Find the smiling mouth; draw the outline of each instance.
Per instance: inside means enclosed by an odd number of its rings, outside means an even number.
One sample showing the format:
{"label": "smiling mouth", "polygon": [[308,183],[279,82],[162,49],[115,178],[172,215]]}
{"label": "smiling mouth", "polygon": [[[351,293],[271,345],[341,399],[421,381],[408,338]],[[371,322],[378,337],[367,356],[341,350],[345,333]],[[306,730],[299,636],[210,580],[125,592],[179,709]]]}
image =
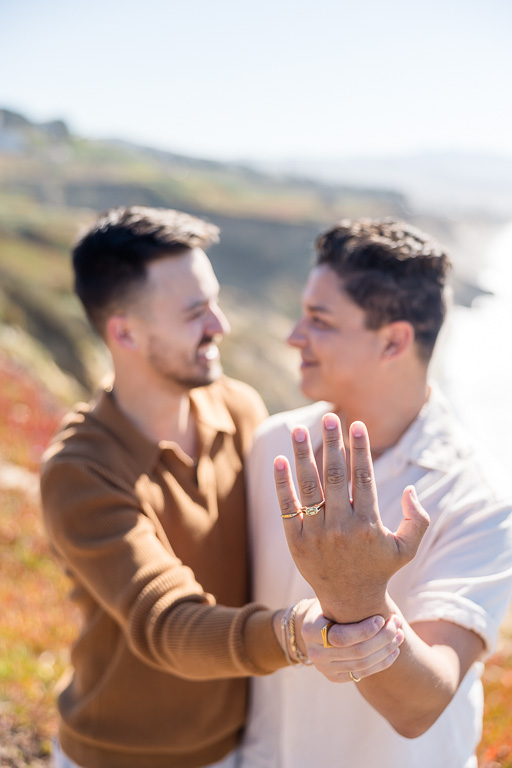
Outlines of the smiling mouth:
{"label": "smiling mouth", "polygon": [[204,354],[204,357],[209,360],[213,360],[219,357],[219,350],[217,346],[218,345],[211,344],[207,349]]}
{"label": "smiling mouth", "polygon": [[201,345],[198,349],[198,359],[204,359],[208,361],[213,361],[219,358],[219,351],[218,347],[216,343],[212,341]]}

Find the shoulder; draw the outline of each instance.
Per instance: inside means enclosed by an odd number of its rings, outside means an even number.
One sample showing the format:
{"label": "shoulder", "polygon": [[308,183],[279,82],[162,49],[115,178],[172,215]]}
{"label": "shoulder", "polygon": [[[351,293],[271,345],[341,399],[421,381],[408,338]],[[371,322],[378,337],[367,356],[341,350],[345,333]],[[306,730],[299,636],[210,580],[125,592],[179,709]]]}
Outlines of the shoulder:
{"label": "shoulder", "polygon": [[128,453],[120,438],[99,418],[96,407],[96,401],[88,403],[79,403],[66,415],[43,457],[41,473],[43,483],[51,475],[60,474],[70,466],[96,468],[102,473],[120,477],[128,476],[131,463]]}
{"label": "shoulder", "polygon": [[66,540],[70,537],[110,525],[114,515],[118,521],[132,525],[140,509],[138,481],[144,471],[143,464],[123,442],[123,434],[117,434],[102,419],[94,401],[89,404],[80,403],[65,417],[54,439],[43,457],[40,486],[43,516],[48,533],[61,552],[67,547]]}
{"label": "shoulder", "polygon": [[92,408],[90,403],[78,403],[74,407],[62,420],[56,433],[45,452],[43,456],[43,470],[48,466],[55,462],[59,457],[70,456],[78,450],[81,443],[87,440],[88,437],[98,436],[97,431],[94,427],[94,420],[91,419],[91,412]]}
{"label": "shoulder", "polygon": [[477,442],[471,434],[460,424],[444,396],[436,388],[428,406],[418,419],[418,428],[414,433],[414,441],[404,440],[401,450],[409,454],[413,460],[425,473],[425,478],[418,487],[422,489],[425,505],[432,504],[432,528],[437,517],[442,521],[460,519],[467,528],[470,522],[494,516],[507,517],[510,513],[510,483],[504,474],[496,471],[496,462],[486,448]]}

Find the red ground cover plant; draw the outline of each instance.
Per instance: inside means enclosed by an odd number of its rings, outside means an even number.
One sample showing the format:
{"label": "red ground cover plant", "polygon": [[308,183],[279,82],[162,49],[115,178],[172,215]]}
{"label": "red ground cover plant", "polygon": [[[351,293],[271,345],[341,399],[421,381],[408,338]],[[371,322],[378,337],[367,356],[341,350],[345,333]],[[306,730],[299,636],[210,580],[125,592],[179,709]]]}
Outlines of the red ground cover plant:
{"label": "red ground cover plant", "polygon": [[70,585],[55,562],[44,535],[37,489],[37,474],[42,454],[58,425],[64,410],[30,372],[0,355],[0,560],[2,564],[2,577],[0,581],[0,604],[2,608],[2,620],[0,624],[0,765],[15,768],[26,766],[38,767],[48,764],[51,739],[56,733],[55,685],[68,665],[68,650],[78,626],[78,615],[65,598]]}
{"label": "red ground cover plant", "polygon": [[508,635],[510,624],[510,616],[504,628],[504,641],[501,650],[497,653],[487,662],[484,677],[485,702],[483,736],[479,751],[479,765],[483,768],[512,768],[512,638]]}
{"label": "red ground cover plant", "polygon": [[38,471],[41,456],[56,428],[64,410],[43,386],[37,383],[28,371],[16,365],[0,354],[0,458],[33,471]]}

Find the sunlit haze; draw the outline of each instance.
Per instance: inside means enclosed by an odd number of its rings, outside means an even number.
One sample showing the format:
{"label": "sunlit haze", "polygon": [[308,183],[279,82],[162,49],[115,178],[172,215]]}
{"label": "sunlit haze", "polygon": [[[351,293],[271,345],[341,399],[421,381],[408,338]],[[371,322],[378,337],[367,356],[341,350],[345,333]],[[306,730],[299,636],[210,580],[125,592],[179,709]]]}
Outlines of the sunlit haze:
{"label": "sunlit haze", "polygon": [[428,3],[370,0],[260,0],[256,4],[231,0],[171,0],[66,2],[62,0],[4,0],[0,7],[0,106],[20,112],[35,121],[64,118],[74,133],[92,137],[121,138],[182,153],[222,159],[268,159],[341,157],[351,155],[401,154],[419,151],[458,150],[512,155],[511,47],[512,3],[506,0],[432,0]]}

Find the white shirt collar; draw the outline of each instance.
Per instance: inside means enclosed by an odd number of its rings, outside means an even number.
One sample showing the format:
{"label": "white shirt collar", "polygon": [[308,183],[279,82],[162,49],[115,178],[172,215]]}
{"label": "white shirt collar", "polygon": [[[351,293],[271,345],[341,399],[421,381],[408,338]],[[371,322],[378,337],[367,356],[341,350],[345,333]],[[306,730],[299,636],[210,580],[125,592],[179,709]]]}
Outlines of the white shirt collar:
{"label": "white shirt collar", "polygon": [[[472,453],[474,448],[469,437],[453,416],[447,400],[435,382],[430,382],[430,395],[416,418],[396,444],[383,453],[375,462],[379,469],[379,475],[382,470],[393,475],[399,475],[407,464],[414,464],[428,470],[448,472],[454,463]],[[311,405],[291,411],[285,416],[285,424],[290,431],[299,424],[308,428],[314,450],[320,444],[322,437],[321,421],[324,414],[334,409],[332,404],[324,401],[320,401]]]}
{"label": "white shirt collar", "polygon": [[470,455],[474,449],[469,437],[455,419],[446,398],[435,383],[431,381],[429,397],[416,418],[398,442],[381,456],[382,462],[390,460],[393,462],[393,473],[398,473],[408,464],[414,464],[428,470],[447,472],[452,468],[453,464]]}

